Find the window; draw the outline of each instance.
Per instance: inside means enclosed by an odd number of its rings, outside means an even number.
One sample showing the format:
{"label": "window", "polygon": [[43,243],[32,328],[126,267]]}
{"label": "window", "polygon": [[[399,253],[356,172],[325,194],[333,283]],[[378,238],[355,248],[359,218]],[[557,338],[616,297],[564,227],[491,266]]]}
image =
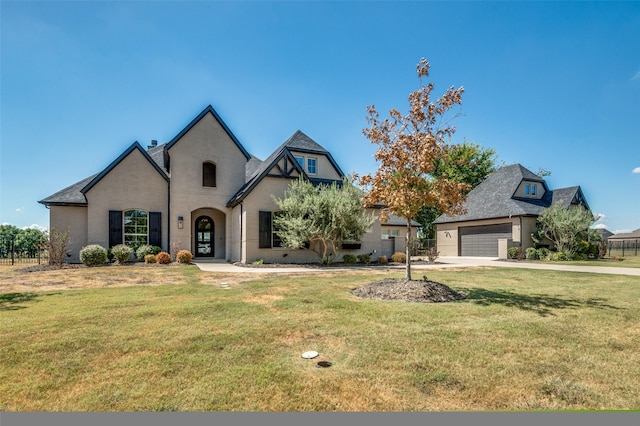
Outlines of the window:
{"label": "window", "polygon": [[277,217],[282,215],[282,212],[278,211],[272,213],[272,247],[276,248],[277,247],[282,247],[282,240],[278,234],[277,232],[281,229],[274,223],[273,219]]}
{"label": "window", "polygon": [[531,187],[531,195],[534,196],[536,195],[536,184],[532,184]]}
{"label": "window", "polygon": [[297,162],[300,166],[300,167],[304,169],[304,157],[296,156],[294,157]]}
{"label": "window", "polygon": [[528,184],[525,184],[525,195],[530,195],[530,184],[526,183]]}
{"label": "window", "polygon": [[307,158],[307,173],[310,174],[317,174],[317,159],[315,158]]}
{"label": "window", "polygon": [[123,218],[124,244],[125,244],[131,247],[138,247],[141,245],[148,244],[149,217],[147,212],[143,210],[130,210],[124,211]]}
{"label": "window", "polygon": [[202,185],[206,187],[216,187],[216,165],[210,162],[204,162],[202,165]]}
{"label": "window", "polygon": [[273,222],[273,218],[282,213],[280,212],[259,211],[259,248],[273,248],[282,247],[282,241],[280,237],[277,233],[278,229]]}
{"label": "window", "polygon": [[109,211],[109,247],[124,243],[136,247],[142,244],[147,244],[158,246],[162,245],[161,233],[162,227],[161,212],[147,212],[143,210],[135,209],[137,210],[119,211]]}
{"label": "window", "polygon": [[382,239],[388,239],[391,237],[398,237],[399,235],[399,230],[397,229],[383,229],[382,232]]}

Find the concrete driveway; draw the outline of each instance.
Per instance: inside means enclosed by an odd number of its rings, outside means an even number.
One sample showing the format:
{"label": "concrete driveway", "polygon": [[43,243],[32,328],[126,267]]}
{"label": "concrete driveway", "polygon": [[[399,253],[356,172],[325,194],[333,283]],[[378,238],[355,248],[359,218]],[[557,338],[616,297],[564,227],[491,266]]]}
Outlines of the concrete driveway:
{"label": "concrete driveway", "polygon": [[[412,271],[435,269],[474,267],[500,267],[534,269],[579,272],[623,275],[640,276],[640,268],[596,266],[561,265],[553,264],[509,261],[501,261],[496,258],[476,257],[441,257],[436,260],[440,263],[433,265],[412,264]],[[264,273],[313,273],[335,271],[366,270],[367,267],[359,266],[316,267],[312,266],[252,267],[246,267],[236,266],[223,260],[195,260],[194,262],[201,270],[211,272]],[[369,268],[377,270],[381,268],[403,270],[404,266],[372,266]]]}

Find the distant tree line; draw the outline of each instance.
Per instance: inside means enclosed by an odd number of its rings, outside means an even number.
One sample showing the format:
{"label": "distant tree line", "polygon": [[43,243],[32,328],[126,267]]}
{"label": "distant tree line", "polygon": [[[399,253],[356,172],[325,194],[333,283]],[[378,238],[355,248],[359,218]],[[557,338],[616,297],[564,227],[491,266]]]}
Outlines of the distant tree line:
{"label": "distant tree line", "polygon": [[32,228],[26,228],[22,229],[10,224],[0,225],[0,243],[4,250],[8,250],[8,247],[11,240],[14,239],[14,252],[29,256],[35,256],[38,251],[42,249],[47,239],[46,233],[38,229]]}

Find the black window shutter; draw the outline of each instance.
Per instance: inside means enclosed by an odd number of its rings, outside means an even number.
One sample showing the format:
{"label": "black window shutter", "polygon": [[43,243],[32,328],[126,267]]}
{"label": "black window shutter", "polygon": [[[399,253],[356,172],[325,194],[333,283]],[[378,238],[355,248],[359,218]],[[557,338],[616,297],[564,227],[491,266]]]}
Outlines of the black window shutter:
{"label": "black window shutter", "polygon": [[149,244],[153,246],[161,246],[161,212],[149,212]]}
{"label": "black window shutter", "polygon": [[113,211],[109,210],[109,246],[110,248],[116,245],[123,243],[123,234],[122,223],[123,222],[122,215],[122,211]]}
{"label": "black window shutter", "polygon": [[271,248],[271,236],[272,232],[271,227],[271,212],[265,211],[259,211],[259,248]]}

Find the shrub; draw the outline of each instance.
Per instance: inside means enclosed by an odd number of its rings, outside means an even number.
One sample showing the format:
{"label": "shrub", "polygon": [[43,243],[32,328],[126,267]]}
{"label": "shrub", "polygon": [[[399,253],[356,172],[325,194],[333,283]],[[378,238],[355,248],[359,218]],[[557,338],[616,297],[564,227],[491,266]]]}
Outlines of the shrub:
{"label": "shrub", "polygon": [[439,256],[440,253],[438,252],[436,247],[430,247],[426,252],[429,262],[435,262],[435,261]]}
{"label": "shrub", "polygon": [[140,260],[140,262],[144,260],[146,255],[151,254],[157,254],[153,252],[153,246],[145,244],[146,245],[141,245],[136,251],[136,257],[139,262]]}
{"label": "shrub", "polygon": [[93,266],[103,264],[107,261],[107,250],[103,247],[99,245],[95,244],[86,246],[80,250],[80,259],[82,263],[88,266]]}
{"label": "shrub", "polygon": [[567,255],[563,252],[551,252],[549,256],[549,260],[554,261],[564,261],[568,260],[567,257]]}
{"label": "shrub", "polygon": [[189,264],[192,260],[193,256],[191,252],[187,250],[181,250],[177,253],[176,258],[177,262],[185,264]]}
{"label": "shrub", "polygon": [[156,255],[163,251],[162,250],[161,247],[157,246],[152,246],[152,254]]}
{"label": "shrub", "polygon": [[371,262],[371,258],[370,254],[361,254],[357,256],[358,261],[366,265],[370,264]]}
{"label": "shrub", "polygon": [[355,255],[351,254],[344,254],[343,257],[343,263],[346,264],[354,264],[357,262],[357,258]]}
{"label": "shrub", "polygon": [[538,249],[537,250],[538,254],[538,258],[542,260],[546,260],[549,258],[550,250],[547,248],[543,247]]}
{"label": "shrub", "polygon": [[522,260],[523,256],[523,252],[522,247],[518,246],[519,247],[509,247],[507,251],[508,259],[515,259]]}
{"label": "shrub", "polygon": [[161,252],[156,255],[156,262],[160,264],[167,264],[171,263],[171,256],[166,252]]}
{"label": "shrub", "polygon": [[526,259],[533,260],[538,260],[539,258],[539,254],[538,250],[533,247],[530,247],[526,249]]}
{"label": "shrub", "polygon": [[260,265],[264,264],[264,259],[259,259],[254,261],[253,260],[252,265]]}
{"label": "shrub", "polygon": [[392,256],[391,258],[392,262],[399,263],[406,263],[406,254],[402,252],[395,252]]}
{"label": "shrub", "polygon": [[377,258],[377,262],[380,264],[386,264],[388,263],[388,259],[387,256],[383,255]]}
{"label": "shrub", "polygon": [[156,255],[152,254],[146,254],[144,258],[144,262],[148,264],[153,264],[157,262]]}
{"label": "shrub", "polygon": [[123,264],[129,261],[131,257],[133,250],[128,246],[124,244],[119,244],[111,248],[114,257],[119,264]]}

